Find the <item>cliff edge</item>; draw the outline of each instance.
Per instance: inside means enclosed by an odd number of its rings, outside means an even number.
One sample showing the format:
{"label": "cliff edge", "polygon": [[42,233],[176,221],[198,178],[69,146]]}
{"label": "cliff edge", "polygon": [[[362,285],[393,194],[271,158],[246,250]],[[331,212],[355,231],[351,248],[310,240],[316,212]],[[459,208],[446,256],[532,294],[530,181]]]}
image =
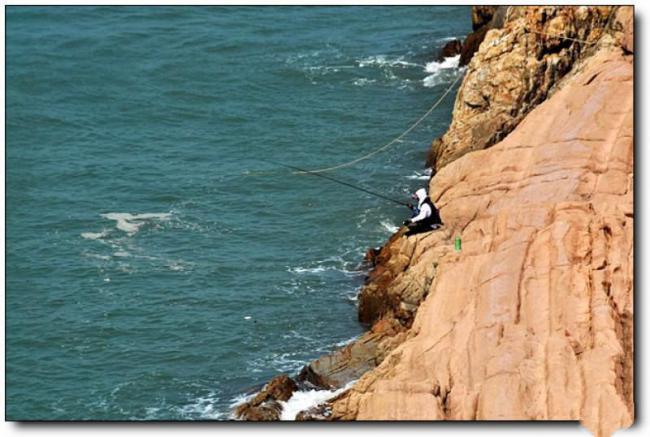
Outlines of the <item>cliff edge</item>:
{"label": "cliff edge", "polygon": [[[434,142],[428,159],[435,171],[428,189],[446,225],[442,230],[406,237],[402,228],[379,250],[369,250],[366,260],[372,267],[359,296],[359,319],[370,329],[353,343],[308,364],[294,380],[281,375],[270,382],[254,400],[238,407],[237,416],[251,420],[276,419],[282,402],[296,387],[338,389],[357,379],[352,388],[325,403],[297,415],[298,420],[579,420],[596,435],[607,435],[633,422],[633,14],[633,7],[500,7],[474,13],[477,28],[483,26],[482,41],[470,61],[455,103],[452,122],[446,134]],[[264,395],[278,390],[283,385],[282,398]],[[463,240],[460,252],[453,247],[456,236]]]}
{"label": "cliff edge", "polygon": [[[499,142],[484,141],[479,148],[461,134],[468,124],[477,125],[463,108],[479,76],[498,85],[497,93],[506,92],[508,86],[497,76],[487,76],[481,65],[492,57],[500,42],[514,38],[506,28],[488,31],[459,92],[449,136],[457,135],[458,143],[448,143],[428,188],[446,224],[444,230],[411,237],[395,236],[382,251],[391,254],[392,264],[404,262],[383,287],[378,300],[364,288],[374,318],[383,317],[390,307],[391,295],[403,295],[398,290],[415,288],[413,277],[425,282],[422,298],[404,342],[391,351],[376,368],[368,372],[348,391],[331,403],[331,418],[350,420],[579,420],[596,435],[607,435],[633,422],[633,85],[632,11],[630,7],[603,9],[604,25],[597,38],[573,56],[571,69],[562,74],[563,78],[533,91],[549,95],[531,108]],[[515,8],[523,21],[547,8]],[[534,65],[545,57],[535,50],[522,56]],[[577,8],[553,8],[555,16],[578,14]],[[489,117],[484,122],[486,131],[504,124]],[[524,48],[514,42],[511,50],[499,54],[505,58]],[[454,237],[462,237],[462,251],[453,250]],[[511,121],[519,117],[520,111],[510,111]],[[536,35],[546,46],[549,36]],[[581,13],[594,16],[586,7]]]}

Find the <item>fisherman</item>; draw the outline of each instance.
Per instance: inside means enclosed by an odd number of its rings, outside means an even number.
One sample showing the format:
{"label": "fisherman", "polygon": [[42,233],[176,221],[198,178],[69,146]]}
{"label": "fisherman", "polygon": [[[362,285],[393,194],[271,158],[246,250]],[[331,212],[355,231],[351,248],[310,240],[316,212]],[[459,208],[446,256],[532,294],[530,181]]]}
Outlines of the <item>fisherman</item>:
{"label": "fisherman", "polygon": [[412,197],[419,202],[416,206],[408,204],[413,213],[412,218],[405,220],[404,225],[408,226],[410,235],[417,233],[439,229],[443,224],[438,210],[428,196],[425,188],[421,188],[416,191]]}

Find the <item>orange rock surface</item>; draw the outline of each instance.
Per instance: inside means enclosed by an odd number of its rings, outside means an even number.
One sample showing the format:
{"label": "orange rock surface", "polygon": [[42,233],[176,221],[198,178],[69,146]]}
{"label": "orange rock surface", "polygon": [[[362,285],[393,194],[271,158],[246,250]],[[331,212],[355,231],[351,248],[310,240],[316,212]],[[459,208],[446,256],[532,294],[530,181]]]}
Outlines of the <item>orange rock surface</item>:
{"label": "orange rock surface", "polygon": [[[390,285],[382,293],[389,303],[383,312],[405,310],[414,317],[402,343],[390,351],[377,367],[365,373],[351,389],[332,403],[332,418],[347,420],[471,420],[476,419],[579,420],[596,435],[606,435],[633,423],[633,60],[631,44],[631,12],[619,11],[619,34],[605,35],[586,57],[576,63],[551,96],[531,110],[504,139],[489,148],[466,153],[442,167],[430,182],[430,191],[446,225],[444,230],[410,237],[397,236],[390,242],[392,257],[401,265],[389,275]],[[417,311],[401,306],[413,293]],[[462,251],[454,251],[454,237],[462,237]],[[391,290],[401,298],[391,298]]]}
{"label": "orange rock surface", "polygon": [[456,99],[452,124],[446,133],[434,142],[428,160],[429,165],[438,170],[466,153],[490,147],[508,135],[532,109],[542,102],[553,92],[553,88],[573,67],[576,62],[589,53],[593,43],[599,40],[610,27],[615,10],[612,6],[584,7],[535,6],[531,7],[500,7],[497,16],[505,16],[503,25],[488,31],[478,51],[471,60]]}

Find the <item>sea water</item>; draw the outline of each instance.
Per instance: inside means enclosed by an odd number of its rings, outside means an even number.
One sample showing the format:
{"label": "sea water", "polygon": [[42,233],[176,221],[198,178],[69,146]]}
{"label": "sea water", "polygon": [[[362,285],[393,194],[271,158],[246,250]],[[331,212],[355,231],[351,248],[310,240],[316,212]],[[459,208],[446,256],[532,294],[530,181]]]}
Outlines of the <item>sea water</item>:
{"label": "sea water", "polygon": [[[8,419],[95,420],[164,419],[228,419],[232,404],[279,372],[295,373],[307,362],[358,336],[364,329],[357,321],[356,296],[365,274],[358,268],[366,248],[381,245],[409,213],[406,208],[312,176],[296,175],[261,158],[309,168],[327,167],[357,158],[397,137],[426,111],[461,72],[457,57],[434,62],[439,49],[450,39],[464,36],[470,29],[470,7],[9,7],[6,16],[6,413]],[[367,160],[329,174],[400,200],[428,182],[423,163],[431,140],[444,132],[451,118],[454,91],[429,117],[400,142]]]}

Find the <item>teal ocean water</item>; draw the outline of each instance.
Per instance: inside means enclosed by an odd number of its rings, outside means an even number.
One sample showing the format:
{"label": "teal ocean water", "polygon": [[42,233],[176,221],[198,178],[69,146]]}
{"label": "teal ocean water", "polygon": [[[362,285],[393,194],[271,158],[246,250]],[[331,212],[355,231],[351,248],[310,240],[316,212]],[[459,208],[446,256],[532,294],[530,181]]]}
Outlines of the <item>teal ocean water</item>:
{"label": "teal ocean water", "polygon": [[[255,159],[268,158],[310,168],[333,165],[358,157],[391,140],[422,115],[460,73],[454,59],[432,62],[443,43],[470,31],[470,7],[6,7],[6,413],[8,419],[95,420],[163,419],[184,420],[228,419],[231,405],[247,391],[281,372],[295,373],[304,363],[350,340],[364,329],[356,320],[356,295],[365,275],[358,267],[366,248],[382,244],[409,211],[396,205],[310,176],[298,176]],[[427,182],[422,163],[431,140],[445,131],[451,116],[454,93],[402,142],[366,161],[330,174],[400,199]]]}

